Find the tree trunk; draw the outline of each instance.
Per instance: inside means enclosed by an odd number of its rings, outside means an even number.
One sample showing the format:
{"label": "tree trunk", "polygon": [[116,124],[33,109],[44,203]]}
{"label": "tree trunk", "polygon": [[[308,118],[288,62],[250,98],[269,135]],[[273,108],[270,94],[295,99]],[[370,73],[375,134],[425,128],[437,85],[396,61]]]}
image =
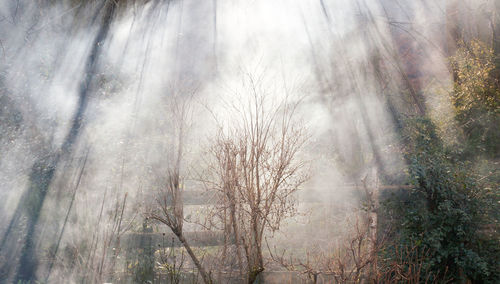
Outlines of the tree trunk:
{"label": "tree trunk", "polygon": [[500,0],[495,0],[494,3],[492,18],[491,22],[492,28],[492,43],[494,59],[494,68],[491,74],[492,74],[493,78],[496,82],[497,86],[499,85],[500,81]]}
{"label": "tree trunk", "polygon": [[[18,204],[14,214],[0,242],[0,258],[10,259],[14,258],[13,260],[0,263],[0,270],[5,272],[7,282],[11,281],[15,283],[33,282],[38,281],[36,273],[39,260],[35,250],[36,243],[39,237],[35,233],[44,202],[56,171],[61,161],[71,154],[73,145],[77,139],[83,125],[83,121],[90,94],[90,86],[97,68],[98,59],[102,50],[102,43],[106,38],[115,14],[116,3],[112,1],[101,1],[101,8],[97,12],[104,11],[99,29],[91,47],[90,53],[86,60],[84,70],[84,77],[79,86],[76,112],[73,116],[70,128],[59,150],[50,152],[33,163],[29,177],[29,185]],[[13,252],[12,248],[20,250]],[[49,266],[54,265],[50,262]]]}
{"label": "tree trunk", "polygon": [[365,189],[367,193],[369,200],[368,216],[369,220],[368,243],[368,249],[370,256],[371,263],[370,266],[370,279],[377,282],[377,269],[378,271],[377,262],[377,233],[378,219],[379,195],[379,185],[377,169],[374,167],[371,174],[371,179],[368,186],[365,185]]}
{"label": "tree trunk", "polygon": [[248,267],[248,283],[250,284],[254,283],[258,276],[264,269],[262,252],[261,247],[261,240],[260,231],[259,227],[260,219],[257,212],[252,211],[251,226],[251,233],[250,231],[251,236],[249,252],[250,253]]}
{"label": "tree trunk", "polygon": [[243,263],[241,254],[240,249],[240,238],[236,217],[236,211],[234,201],[229,200],[231,201],[230,210],[230,220],[232,224],[235,242],[236,252],[238,260],[238,263],[240,271],[240,275],[244,274],[243,273]]}
{"label": "tree trunk", "polygon": [[257,278],[264,269],[263,267],[258,267],[254,266],[249,269],[248,278],[248,284],[253,284],[257,279]]}
{"label": "tree trunk", "polygon": [[461,32],[459,26],[459,13],[458,4],[457,0],[452,0],[447,3],[446,8],[446,36],[447,34],[446,43],[446,56],[454,56],[457,46],[457,44],[461,38]]}
{"label": "tree trunk", "polygon": [[179,240],[183,245],[189,255],[200,273],[202,277],[205,284],[211,284],[212,282],[211,278],[207,272],[205,270],[200,262],[197,257],[192,250],[186,239],[184,237],[182,233],[178,232],[174,232]]}

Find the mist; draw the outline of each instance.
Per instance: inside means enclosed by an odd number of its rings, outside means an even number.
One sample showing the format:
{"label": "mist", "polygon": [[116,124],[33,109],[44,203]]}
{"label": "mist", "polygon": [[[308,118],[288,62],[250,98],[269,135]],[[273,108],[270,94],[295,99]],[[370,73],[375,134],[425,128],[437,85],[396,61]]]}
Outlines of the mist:
{"label": "mist", "polygon": [[[247,110],[255,98],[263,95],[262,108],[282,115],[289,105],[296,106],[291,123],[304,129],[306,138],[295,156],[303,166],[304,181],[293,194],[295,214],[281,223],[279,230],[265,233],[265,243],[276,252],[292,246],[332,253],[353,233],[354,225],[363,213],[366,181],[383,185],[408,185],[407,163],[400,149],[404,148],[401,132],[403,118],[426,114],[434,121],[451,121],[438,124],[439,133],[447,133],[449,145],[461,138],[454,126],[453,106],[448,94],[453,88],[453,74],[447,64],[452,50],[448,32],[450,1],[440,0],[410,1],[326,0],[226,1],[160,0],[142,1],[21,1],[7,0],[0,3],[0,282],[37,281],[52,283],[125,283],[140,282],[127,271],[129,254],[136,254],[126,248],[127,235],[140,232],[172,233],[166,225],[152,222],[149,214],[158,209],[155,197],[161,195],[169,172],[178,168],[183,181],[185,232],[218,231],[207,227],[206,217],[212,212],[211,185],[213,158],[209,151],[219,135],[230,135]],[[490,1],[464,1],[456,14],[466,38],[482,37],[485,25],[477,16]],[[207,256],[202,262],[217,262],[217,246],[198,246],[196,253]],[[206,265],[222,283],[239,282],[219,275],[230,268]],[[196,271],[188,258],[183,270]],[[302,252],[285,251],[297,257]]]}

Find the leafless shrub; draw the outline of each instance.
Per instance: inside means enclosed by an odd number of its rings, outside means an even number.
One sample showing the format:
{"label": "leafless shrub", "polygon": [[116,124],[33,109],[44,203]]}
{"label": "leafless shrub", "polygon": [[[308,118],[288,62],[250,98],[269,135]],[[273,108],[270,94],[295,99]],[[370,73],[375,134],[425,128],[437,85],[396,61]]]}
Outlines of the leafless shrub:
{"label": "leafless shrub", "polygon": [[185,254],[183,250],[180,251],[180,255],[178,256],[174,247],[174,240],[172,237],[172,244],[170,248],[168,248],[164,245],[159,251],[159,257],[158,266],[159,270],[166,272],[168,278],[170,283],[180,283],[181,279],[183,266],[185,261]]}
{"label": "leafless shrub", "polygon": [[217,204],[208,217],[207,226],[222,228],[230,239],[234,240],[234,251],[240,273],[246,276],[248,283],[253,283],[264,268],[262,241],[265,233],[278,231],[284,219],[296,214],[294,194],[307,178],[304,169],[305,163],[299,160],[298,154],[305,142],[305,129],[295,119],[298,103],[291,103],[286,99],[276,104],[271,101],[271,96],[260,81],[256,81],[248,75],[248,99],[227,106],[227,112],[236,114],[225,123],[219,123],[219,128],[209,151],[210,156],[208,168],[209,177],[204,180],[207,187],[215,192]]}
{"label": "leafless shrub", "polygon": [[379,185],[377,177],[377,173],[374,168],[371,173],[362,180],[362,188],[366,196],[365,205],[361,211],[360,207],[353,212],[347,213],[347,230],[344,234],[346,237],[341,239],[336,245],[332,241],[326,246],[321,247],[307,248],[305,254],[295,257],[283,249],[280,253],[275,247],[272,249],[268,247],[272,260],[289,271],[296,271],[306,275],[312,283],[317,283],[319,274],[330,278],[330,281],[337,283],[357,283],[365,279],[377,282],[378,277],[377,260],[378,251],[385,242],[388,232],[377,232],[377,224],[379,201]]}
{"label": "leafless shrub", "polygon": [[305,256],[295,256],[288,254],[286,250],[279,252],[275,247],[272,249],[268,247],[272,259],[281,266],[290,271],[296,271],[306,275],[312,283],[318,283],[319,275],[323,275],[335,283],[359,283],[367,275],[371,265],[374,261],[376,254],[372,251],[370,246],[369,223],[366,217],[361,214],[361,216],[356,216],[351,224],[352,230],[346,232],[347,237],[341,242],[340,246],[332,247],[328,249],[323,248],[309,249],[306,251]]}
{"label": "leafless shrub", "polygon": [[449,283],[453,281],[452,279],[445,281],[448,270],[446,266],[443,271],[437,275],[433,275],[426,267],[425,264],[429,255],[429,249],[425,249],[418,245],[414,244],[413,245],[399,246],[395,245],[394,252],[395,256],[391,258],[391,262],[385,264],[383,268],[379,272],[379,282],[382,283]]}

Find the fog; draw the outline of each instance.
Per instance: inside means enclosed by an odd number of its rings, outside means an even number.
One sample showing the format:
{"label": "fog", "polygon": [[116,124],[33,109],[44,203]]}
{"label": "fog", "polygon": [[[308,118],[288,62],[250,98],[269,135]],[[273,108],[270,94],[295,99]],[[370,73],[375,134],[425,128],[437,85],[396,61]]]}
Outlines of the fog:
{"label": "fog", "polygon": [[[231,107],[252,99],[254,87],[267,96],[266,107],[271,110],[283,101],[298,105],[295,121],[306,129],[307,139],[298,156],[306,165],[309,177],[296,194],[298,215],[285,221],[280,231],[268,236],[278,247],[325,244],[325,248],[332,246],[351,230],[363,199],[363,192],[356,188],[376,167],[382,184],[400,184],[404,182],[406,165],[400,153],[399,123],[402,113],[429,113],[433,119],[453,119],[446,91],[451,90],[452,78],[447,66],[448,46],[446,31],[448,0],[411,1],[407,0],[302,0],[124,1],[111,5],[106,1],[22,1],[6,0],[0,3],[0,278],[8,282],[35,279],[51,283],[106,282],[111,270],[120,271],[125,252],[103,245],[114,235],[142,231],[147,212],[156,204],[152,198],[164,184],[165,176],[177,157],[179,134],[184,137],[181,173],[186,191],[210,191],[200,178],[207,173],[211,159],[207,152],[219,128],[233,126],[240,117]],[[473,22],[471,13],[478,13],[482,1],[470,0],[457,16],[471,35],[479,34],[481,23]],[[403,57],[409,50],[417,51],[409,64]],[[185,207],[185,214],[200,212],[197,205]],[[203,230],[200,226],[187,222],[186,231]],[[154,230],[169,232],[168,227],[156,224]],[[185,125],[184,133],[176,133],[179,122]]]}

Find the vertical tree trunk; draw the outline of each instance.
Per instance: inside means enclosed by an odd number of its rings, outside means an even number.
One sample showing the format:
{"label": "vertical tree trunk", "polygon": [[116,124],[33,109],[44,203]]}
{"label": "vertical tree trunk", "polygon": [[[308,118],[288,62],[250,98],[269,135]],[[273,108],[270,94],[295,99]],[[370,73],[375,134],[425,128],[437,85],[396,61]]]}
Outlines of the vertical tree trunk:
{"label": "vertical tree trunk", "polygon": [[447,37],[446,40],[446,56],[450,56],[454,55],[456,50],[457,44],[461,38],[461,34],[459,26],[459,20],[458,22],[459,15],[458,0],[449,0],[446,6],[446,33]]}
{"label": "vertical tree trunk", "polygon": [[229,201],[231,202],[230,209],[230,221],[232,225],[233,229],[237,257],[238,259],[238,263],[240,271],[240,275],[244,274],[243,273],[243,262],[240,249],[240,237],[237,223],[236,214],[236,210],[235,205],[233,201]]}
{"label": "vertical tree trunk", "polygon": [[369,200],[368,217],[369,224],[368,233],[368,251],[370,255],[371,264],[370,265],[369,278],[374,281],[378,283],[377,274],[378,269],[377,262],[377,236],[378,218],[379,196],[379,189],[378,172],[375,166],[370,173],[370,177],[369,184],[365,184],[365,189]]}
{"label": "vertical tree trunk", "polygon": [[500,80],[500,0],[494,0],[492,17],[491,21],[492,29],[492,44],[494,55],[494,68],[491,74],[492,74],[493,78],[496,82],[498,87]]}
{"label": "vertical tree trunk", "polygon": [[[96,17],[103,11],[102,19],[96,36],[92,44],[90,53],[85,62],[83,78],[79,86],[77,108],[71,122],[70,128],[59,150],[51,152],[35,161],[31,170],[28,188],[24,192],[6,231],[0,242],[0,256],[13,260],[0,263],[0,270],[5,271],[7,280],[16,283],[33,282],[37,280],[38,257],[35,251],[35,245],[37,241],[36,229],[43,206],[46,197],[57,168],[62,160],[71,154],[73,145],[77,139],[81,129],[91,90],[91,84],[97,67],[98,59],[102,50],[102,43],[106,38],[115,14],[116,3],[112,1],[101,1]],[[19,249],[19,251],[12,251],[12,248]]]}
{"label": "vertical tree trunk", "polygon": [[257,278],[262,271],[264,271],[263,259],[261,247],[261,238],[259,226],[261,222],[257,212],[252,210],[251,229],[250,252],[250,256],[248,266],[248,283],[250,284],[254,283]]}

